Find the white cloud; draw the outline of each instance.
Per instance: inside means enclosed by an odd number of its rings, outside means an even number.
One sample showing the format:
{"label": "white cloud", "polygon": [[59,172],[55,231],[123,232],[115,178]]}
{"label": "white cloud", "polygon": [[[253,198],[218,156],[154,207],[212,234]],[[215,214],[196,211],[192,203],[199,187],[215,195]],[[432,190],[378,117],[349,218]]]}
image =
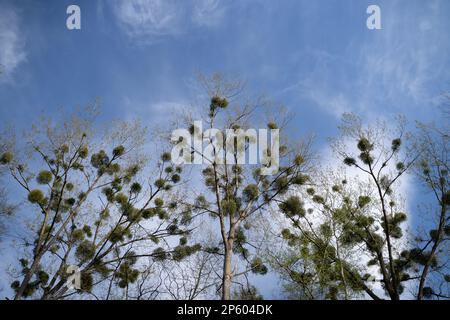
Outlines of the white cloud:
{"label": "white cloud", "polygon": [[0,5],[0,66],[2,74],[1,78],[5,77],[8,78],[20,64],[26,60],[25,43],[24,38],[19,29],[19,16],[13,8],[5,5]]}
{"label": "white cloud", "polygon": [[174,34],[179,32],[179,16],[182,14],[175,2],[171,1],[157,0],[133,0],[131,1],[119,1],[114,3],[114,11],[120,22],[130,36],[156,36],[161,35]]}
{"label": "white cloud", "polygon": [[183,34],[193,27],[211,27],[218,24],[222,19],[225,10],[221,2],[217,0],[188,0],[184,1],[168,0],[117,0],[111,3],[114,13],[118,20],[120,26],[126,34],[134,39],[146,40],[151,42],[165,36],[171,36]]}
{"label": "white cloud", "polygon": [[305,81],[301,86],[300,91],[303,96],[308,99],[320,108],[327,111],[337,118],[341,117],[343,113],[353,111],[354,107],[348,99],[346,95],[341,92],[335,93],[331,93],[326,90],[317,88]]}
{"label": "white cloud", "polygon": [[225,7],[222,6],[220,0],[202,0],[198,1],[195,1],[195,3],[192,14],[192,21],[200,26],[213,26],[218,24],[222,19],[224,15],[225,11]]}
{"label": "white cloud", "polygon": [[125,117],[129,119],[129,120],[138,118],[143,119],[144,125],[170,125],[171,118],[166,115],[170,114],[173,116],[181,115],[183,110],[189,107],[189,103],[181,100],[179,101],[170,101],[148,102],[152,100],[150,99],[144,101],[126,96],[122,98],[122,104],[127,112]]}

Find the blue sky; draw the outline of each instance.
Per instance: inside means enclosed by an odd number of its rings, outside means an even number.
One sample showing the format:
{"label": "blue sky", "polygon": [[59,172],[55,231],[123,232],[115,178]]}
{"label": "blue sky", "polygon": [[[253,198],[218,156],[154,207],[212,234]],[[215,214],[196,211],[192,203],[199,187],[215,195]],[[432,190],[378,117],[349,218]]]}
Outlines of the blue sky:
{"label": "blue sky", "polygon": [[[355,111],[368,121],[377,117],[388,118],[397,113],[404,113],[411,119],[440,121],[437,107],[442,93],[450,90],[450,2],[446,0],[404,0],[400,1],[358,0],[271,1],[267,0],[113,0],[109,1],[77,0],[0,0],[0,62],[3,72],[0,82],[0,127],[10,124],[19,129],[26,128],[41,113],[56,115],[100,98],[102,103],[102,120],[139,117],[144,124],[163,123],[170,118],[169,107],[188,108],[192,98],[192,82],[197,71],[205,73],[220,72],[245,79],[251,91],[264,94],[285,106],[295,114],[289,126],[289,135],[294,139],[311,132],[316,133],[318,149],[325,145],[327,137],[334,134],[342,112]],[[82,30],[69,31],[66,27],[66,9],[72,3],[81,7]],[[367,30],[366,25],[366,8],[371,3],[381,7],[382,30]]]}
{"label": "blue sky", "polygon": [[[3,119],[14,120],[15,124],[27,123],[42,111],[49,112],[61,107],[70,109],[101,97],[105,117],[141,116],[149,121],[164,118],[165,105],[188,105],[191,98],[191,83],[196,71],[207,73],[218,71],[245,79],[253,91],[265,94],[288,107],[296,116],[292,122],[293,134],[314,131],[324,137],[331,133],[343,111],[357,111],[365,117],[384,116],[400,112],[419,118],[432,118],[439,95],[450,87],[450,44],[448,39],[450,4],[446,1],[375,1],[381,8],[383,30],[366,29],[366,7],[374,1],[351,0],[289,1],[269,1],[255,0],[237,1],[201,0],[193,1],[157,0],[109,1],[16,1],[0,0],[1,41],[0,60],[6,73],[0,85],[0,114]],[[65,25],[67,6],[73,3],[80,5],[82,16],[82,31],[68,31]]]}

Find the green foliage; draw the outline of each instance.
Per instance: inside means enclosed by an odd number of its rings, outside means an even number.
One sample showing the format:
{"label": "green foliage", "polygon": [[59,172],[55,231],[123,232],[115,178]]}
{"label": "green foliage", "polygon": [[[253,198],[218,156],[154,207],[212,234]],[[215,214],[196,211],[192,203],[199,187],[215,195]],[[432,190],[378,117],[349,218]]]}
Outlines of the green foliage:
{"label": "green foliage", "polygon": [[403,162],[398,162],[396,165],[396,169],[399,171],[403,171],[405,170],[405,166]]}
{"label": "green foliage", "polygon": [[344,160],[344,164],[349,165],[347,166],[352,166],[356,164],[356,160],[355,159],[350,157],[346,157]]}
{"label": "green foliage", "polygon": [[292,235],[290,230],[288,229],[283,229],[281,233],[281,237],[282,235],[283,239],[288,240],[290,239]]}
{"label": "green foliage", "polygon": [[19,260],[20,264],[21,264],[22,268],[27,268],[29,264],[29,261],[26,259],[23,258]]}
{"label": "green foliage", "polygon": [[100,213],[100,218],[102,219],[106,219],[110,217],[110,213],[109,209],[105,208],[107,209],[102,210]]}
{"label": "green foliage", "polygon": [[121,242],[125,240],[125,236],[126,237],[131,235],[129,229],[125,229],[123,226],[119,225],[120,226],[116,226],[111,232],[109,236],[109,240],[114,243]]}
{"label": "green foliage", "polygon": [[112,270],[108,268],[106,264],[102,263],[99,261],[95,263],[93,267],[94,267],[95,272],[99,273],[102,277],[106,277],[110,274]]}
{"label": "green foliage", "polygon": [[120,266],[114,275],[119,280],[118,284],[120,288],[126,288],[129,284],[134,283],[136,282],[140,273],[139,270],[135,269],[132,266],[132,262],[131,264],[129,260],[120,265]]}
{"label": "green foliage", "polygon": [[234,199],[226,199],[221,201],[221,207],[225,215],[234,215],[237,211],[237,205]]}
{"label": "green foliage", "polygon": [[364,164],[368,165],[372,165],[374,160],[374,159],[369,152],[362,152],[359,157]]}
{"label": "green foliage", "polygon": [[130,203],[126,203],[128,204],[122,205],[120,209],[123,214],[123,215],[127,217],[129,222],[133,222],[132,223],[140,221],[142,215],[141,211],[135,208]]}
{"label": "green foliage", "polygon": [[165,204],[164,203],[163,199],[159,198],[157,198],[154,200],[155,206],[160,207],[161,207]]}
{"label": "green foliage", "polygon": [[103,150],[102,150],[97,153],[93,154],[91,158],[91,164],[94,168],[99,169],[108,165],[110,161],[110,160],[105,151]]}
{"label": "green foliage", "polygon": [[171,235],[175,235],[180,233],[180,229],[178,227],[175,223],[170,224],[167,228],[166,228],[169,234]]}
{"label": "green foliage", "polygon": [[207,201],[206,198],[202,195],[201,195],[197,197],[194,204],[195,204],[195,206],[202,208],[207,208],[209,206]]}
{"label": "green foliage", "polygon": [[179,244],[182,246],[186,245],[188,241],[186,237],[181,237],[179,240]]}
{"label": "green foliage", "polygon": [[260,258],[257,257],[252,260],[251,265],[252,272],[258,274],[265,275],[268,271],[267,267],[264,265],[261,258]]}
{"label": "green foliage", "polygon": [[280,156],[283,156],[287,154],[288,152],[289,151],[287,146],[286,145],[283,145],[279,146],[279,152]]}
{"label": "green foliage", "polygon": [[173,174],[171,178],[171,181],[174,183],[178,183],[181,179],[180,175],[176,174]]}
{"label": "green foliage", "polygon": [[279,193],[279,194],[283,194],[287,192],[289,187],[289,182],[288,177],[284,176],[279,176],[281,177],[276,178],[275,182],[275,186]]}
{"label": "green foliage", "polygon": [[84,145],[79,148],[78,155],[81,157],[79,158],[86,159],[88,156],[89,152],[88,147]]}
{"label": "green foliage", "polygon": [[257,288],[253,286],[250,286],[246,288],[242,287],[236,292],[234,292],[234,300],[250,300],[254,301],[263,300],[263,295],[259,294]]}
{"label": "green foliage", "polygon": [[167,259],[168,255],[164,249],[160,247],[157,247],[152,253],[152,257],[157,261],[163,261]]}
{"label": "green foliage", "polygon": [[429,234],[431,239],[434,241],[437,241],[438,240],[439,234],[438,230],[430,230]]}
{"label": "green foliage", "polygon": [[123,205],[127,204],[129,200],[128,196],[123,193],[117,193],[115,196],[115,201],[123,206]]}
{"label": "green foliage", "polygon": [[59,151],[63,153],[64,155],[64,153],[68,153],[70,150],[68,145],[67,144],[63,144],[60,148],[60,149]]}
{"label": "green foliage", "polygon": [[31,190],[28,195],[28,201],[29,201],[34,204],[43,204],[45,200],[45,198],[44,194],[41,190],[37,189],[33,189],[35,190]]}
{"label": "green foliage", "polygon": [[155,182],[155,186],[158,188],[164,188],[165,184],[166,184],[166,180],[162,179],[157,179]]}
{"label": "green foliage", "polygon": [[101,172],[108,173],[106,174],[112,175],[120,172],[121,168],[120,164],[116,163],[112,163],[102,168],[100,171]]}
{"label": "green foliage", "polygon": [[5,165],[11,163],[13,159],[13,154],[10,152],[4,152],[0,157],[0,164]]}
{"label": "green foliage", "polygon": [[40,283],[45,284],[47,283],[49,279],[49,275],[44,271],[40,270],[39,272],[38,270],[37,276],[40,282]]}
{"label": "green foliage", "polygon": [[161,208],[156,208],[156,213],[159,219],[163,220],[167,220],[169,217],[169,216],[166,210],[165,210]]}
{"label": "green foliage", "polygon": [[357,145],[358,149],[362,152],[369,152],[373,150],[373,146],[368,139],[363,137],[359,140]]}
{"label": "green foliage", "polygon": [[331,227],[329,223],[325,223],[321,224],[319,229],[322,235],[326,238],[330,238],[332,235],[332,231]]}
{"label": "green foliage", "polygon": [[235,237],[235,245],[236,247],[243,246],[246,242],[247,241],[245,233],[243,228],[239,227],[236,232]]}
{"label": "green foliage", "polygon": [[197,244],[192,246],[184,245],[180,245],[176,247],[175,248],[172,254],[172,259],[175,261],[180,261],[186,257],[191,255],[197,252],[201,249],[201,246]]}
{"label": "green foliage", "polygon": [[136,182],[132,184],[130,188],[130,191],[135,194],[140,193],[142,189],[142,186],[138,183]]}
{"label": "green foliage", "polygon": [[211,254],[219,254],[220,252],[220,248],[218,247],[206,247],[205,246],[204,251]]}
{"label": "green foliage", "polygon": [[319,204],[323,204],[321,205],[325,204],[325,200],[322,196],[318,195],[314,195],[312,199],[315,202]]}
{"label": "green foliage", "polygon": [[121,145],[118,146],[114,148],[112,153],[115,159],[116,158],[120,157],[125,154],[125,147]]}
{"label": "green foliage", "polygon": [[280,210],[289,217],[299,216],[304,218],[305,214],[304,203],[301,201],[299,197],[295,196],[291,196],[280,204],[279,205]]}
{"label": "green foliage", "polygon": [[[400,226],[402,222],[406,221],[407,217],[405,213],[396,213],[392,218],[388,220],[390,236],[398,239],[402,237],[403,236],[403,232]],[[381,224],[384,230],[386,226],[384,222],[381,223]]]}
{"label": "green foliage", "polygon": [[84,240],[85,234],[82,229],[75,229],[72,233],[71,235],[72,241],[77,242]]}
{"label": "green foliage", "polygon": [[302,165],[305,161],[304,157],[301,155],[297,155],[294,160],[294,164],[298,166]]}
{"label": "green foliage", "polygon": [[91,227],[87,225],[84,225],[82,229],[84,233],[87,237],[92,237],[93,234],[92,233]]}
{"label": "green foliage", "polygon": [[90,292],[91,292],[93,287],[94,281],[92,274],[89,272],[82,272],[81,275],[80,283],[81,291]]}
{"label": "green foliage", "polygon": [[333,185],[332,187],[332,191],[335,192],[340,192],[342,190],[341,187],[342,186],[337,185]]}
{"label": "green foliage", "polygon": [[310,177],[306,175],[302,174],[298,174],[293,178],[292,183],[295,185],[305,185],[309,180],[310,182]]}
{"label": "green foliage", "polygon": [[410,260],[418,264],[423,265],[427,264],[429,260],[431,262],[430,264],[433,268],[437,267],[438,263],[437,259],[435,255],[431,258],[431,252],[429,251],[424,251],[418,248],[415,248],[410,250],[406,250],[402,252],[402,257],[403,257],[408,260]]}
{"label": "green foliage", "polygon": [[401,140],[402,139],[398,138],[392,141],[391,147],[392,151],[397,152],[400,148],[401,144]]}
{"label": "green foliage", "polygon": [[363,208],[371,202],[371,198],[368,196],[359,196],[358,201],[358,206],[361,208]]}
{"label": "green foliage", "polygon": [[83,240],[78,246],[75,253],[80,262],[86,262],[94,257],[96,248],[94,244],[90,241],[86,240]]}
{"label": "green foliage", "polygon": [[161,159],[163,162],[167,162],[171,160],[171,153],[167,152],[166,152],[162,154]]}
{"label": "green foliage", "polygon": [[19,290],[20,285],[20,281],[19,281],[15,280],[17,281],[12,282],[11,287],[13,289],[17,292],[18,288]]}
{"label": "green foliage", "polygon": [[109,187],[106,187],[102,189],[102,192],[106,197],[108,201],[109,202],[114,202],[115,200],[115,194],[113,189]]}
{"label": "green foliage", "polygon": [[210,111],[211,113],[215,111],[215,110],[219,108],[223,109],[227,107],[228,105],[228,103],[227,99],[219,97],[220,96],[213,96],[211,99],[210,107]]}
{"label": "green foliage", "polygon": [[44,171],[39,172],[39,173],[36,179],[38,183],[42,185],[49,184],[52,180],[53,177],[52,172],[44,170]]}
{"label": "green foliage", "polygon": [[256,200],[258,197],[259,192],[258,188],[256,184],[250,184],[246,186],[243,191],[244,201],[248,202]]}
{"label": "green foliage", "polygon": [[393,218],[394,223],[399,224],[397,223],[401,223],[407,220],[407,215],[405,213],[401,212],[397,212],[397,214],[396,212]]}
{"label": "green foliage", "polygon": [[164,170],[166,173],[170,173],[169,174],[174,172],[174,168],[171,166],[166,167]]}

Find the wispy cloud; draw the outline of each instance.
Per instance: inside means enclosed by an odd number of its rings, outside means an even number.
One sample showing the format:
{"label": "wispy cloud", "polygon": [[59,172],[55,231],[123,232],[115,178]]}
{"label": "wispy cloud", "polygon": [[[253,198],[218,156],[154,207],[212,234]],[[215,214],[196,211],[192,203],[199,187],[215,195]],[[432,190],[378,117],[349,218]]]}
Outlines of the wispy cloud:
{"label": "wispy cloud", "polygon": [[[436,0],[425,3],[411,4],[406,11],[404,6],[398,2],[386,2],[382,7],[383,29],[375,31],[362,29],[351,38],[344,40],[348,43],[342,52],[303,52],[313,62],[309,74],[301,73],[299,80],[285,89],[297,92],[299,98],[308,100],[323,110],[339,118],[343,111],[363,113],[369,117],[382,111],[409,113],[423,110],[433,104],[434,98],[445,90],[449,80],[447,71],[449,66],[448,55],[450,51],[450,44],[447,33],[443,32],[450,24],[444,12],[447,5],[444,1]],[[436,88],[438,82],[442,82],[442,87]]]}
{"label": "wispy cloud", "polygon": [[19,65],[26,60],[25,43],[24,36],[21,34],[19,25],[20,21],[18,14],[14,8],[5,4],[0,4],[0,69],[2,73],[2,77],[0,79],[8,79]]}
{"label": "wispy cloud", "polygon": [[135,40],[138,39],[151,42],[159,39],[165,36],[174,36],[183,34],[193,27],[209,27],[219,24],[225,11],[224,5],[219,0],[188,0],[184,1],[168,0],[117,0],[111,3],[114,13],[118,20],[119,25],[126,34]]}
{"label": "wispy cloud", "polygon": [[195,1],[191,18],[194,23],[200,26],[204,26],[209,27],[219,24],[221,22],[226,10],[225,6],[223,4],[220,0],[201,0],[199,1]]}
{"label": "wispy cloud", "polygon": [[[387,16],[384,29],[380,32],[380,36],[364,45],[360,51],[361,58],[360,62],[364,69],[363,73],[366,77],[366,87],[382,88],[388,97],[403,96],[414,102],[420,102],[427,99],[428,85],[431,80],[438,80],[445,70],[444,64],[448,62],[445,52],[450,50],[447,36],[441,30],[443,19],[448,19],[440,14],[440,7],[443,1],[431,1],[420,9],[428,14],[414,10],[407,11],[400,15]],[[393,11],[400,12],[403,7],[394,7]]]}
{"label": "wispy cloud", "polygon": [[170,34],[174,34],[180,32],[179,17],[182,14],[180,9],[174,1],[154,0],[134,0],[130,1],[118,1],[114,3],[114,10],[116,15],[127,34],[133,37],[150,36],[157,36]]}

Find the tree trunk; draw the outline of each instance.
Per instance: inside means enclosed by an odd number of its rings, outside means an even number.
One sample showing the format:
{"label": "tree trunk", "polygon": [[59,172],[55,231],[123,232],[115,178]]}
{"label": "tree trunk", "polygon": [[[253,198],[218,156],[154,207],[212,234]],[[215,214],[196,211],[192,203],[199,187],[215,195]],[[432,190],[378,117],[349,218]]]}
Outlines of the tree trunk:
{"label": "tree trunk", "polygon": [[22,298],[23,294],[29,283],[32,277],[36,271],[42,257],[42,254],[39,254],[39,255],[35,257],[33,262],[28,272],[26,273],[24,278],[16,294],[14,299],[16,300],[20,300]]}
{"label": "tree trunk", "polygon": [[223,269],[222,290],[222,300],[230,300],[231,298],[231,292],[232,270],[232,248],[233,247],[228,244],[226,244],[224,262]]}
{"label": "tree trunk", "polygon": [[423,291],[425,284],[427,278],[430,270],[430,266],[438,248],[441,241],[444,235],[444,231],[446,212],[446,206],[442,203],[441,210],[440,221],[438,229],[438,234],[437,238],[434,243],[428,259],[421,274],[420,279],[418,292],[417,299],[422,300],[424,296],[424,292]]}

